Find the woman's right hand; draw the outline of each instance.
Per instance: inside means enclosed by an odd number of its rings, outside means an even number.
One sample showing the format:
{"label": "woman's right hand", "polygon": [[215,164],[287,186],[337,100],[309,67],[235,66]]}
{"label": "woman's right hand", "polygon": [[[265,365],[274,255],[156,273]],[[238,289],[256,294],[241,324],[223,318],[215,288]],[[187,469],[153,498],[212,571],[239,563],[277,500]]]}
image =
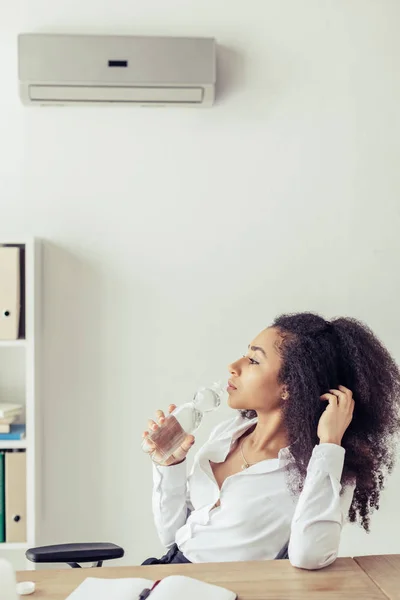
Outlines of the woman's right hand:
{"label": "woman's right hand", "polygon": [[[188,434],[184,439],[181,445],[168,460],[162,463],[162,455],[157,450],[155,444],[150,441],[152,440],[147,440],[147,444],[148,448],[147,453],[151,455],[155,463],[161,463],[165,466],[170,466],[178,464],[184,461],[187,454],[195,442],[194,436]],[[154,432],[155,431],[164,424],[166,418],[164,412],[160,410],[156,410],[156,421],[149,419],[148,426],[149,431],[144,431],[141,438],[144,440],[149,436],[149,432]],[[176,406],[177,405],[171,404],[168,409],[169,414],[175,410]]]}

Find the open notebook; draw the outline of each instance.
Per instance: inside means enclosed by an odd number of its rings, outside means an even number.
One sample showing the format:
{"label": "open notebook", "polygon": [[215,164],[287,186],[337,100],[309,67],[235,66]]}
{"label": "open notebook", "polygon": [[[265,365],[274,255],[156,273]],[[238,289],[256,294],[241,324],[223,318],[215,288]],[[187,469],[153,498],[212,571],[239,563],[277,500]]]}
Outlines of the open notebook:
{"label": "open notebook", "polygon": [[[88,577],[70,594],[66,600],[138,600],[140,594],[144,589],[153,587],[154,581],[138,578],[109,579]],[[162,579],[149,596],[149,600],[233,600],[237,598],[236,594],[224,588],[203,582],[193,578],[179,575],[173,575]]]}

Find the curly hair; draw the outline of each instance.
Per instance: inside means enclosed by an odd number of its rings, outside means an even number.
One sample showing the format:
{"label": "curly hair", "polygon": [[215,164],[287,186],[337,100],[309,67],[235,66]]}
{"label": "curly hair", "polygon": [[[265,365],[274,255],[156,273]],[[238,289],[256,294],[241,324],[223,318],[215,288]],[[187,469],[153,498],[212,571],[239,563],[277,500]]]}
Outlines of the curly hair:
{"label": "curly hair", "polygon": [[[309,462],[314,446],[318,443],[317,432],[319,418],[327,405],[319,398],[330,389],[342,385],[352,390],[355,403],[355,408],[352,421],[343,438],[342,444],[346,450],[342,481],[342,485],[357,483],[349,513],[349,521],[357,521],[369,532],[370,513],[379,508],[380,493],[383,489],[386,477],[393,469],[395,457],[395,448],[400,425],[399,411],[400,401],[400,370],[391,355],[367,325],[354,318],[338,317],[329,322],[317,314],[307,313],[285,314],[276,318],[272,325],[280,332],[281,342],[277,348],[282,358],[282,365],[278,377],[278,382],[286,385],[290,397],[283,406],[283,413],[293,459],[291,480],[295,490],[301,491]],[[255,411],[240,411],[245,418],[255,418]]]}

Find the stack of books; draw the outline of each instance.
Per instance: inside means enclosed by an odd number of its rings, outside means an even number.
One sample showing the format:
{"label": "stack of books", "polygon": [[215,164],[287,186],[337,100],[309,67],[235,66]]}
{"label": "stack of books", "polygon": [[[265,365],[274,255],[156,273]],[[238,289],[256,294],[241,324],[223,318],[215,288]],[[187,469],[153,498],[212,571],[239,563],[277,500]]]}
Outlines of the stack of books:
{"label": "stack of books", "polygon": [[11,403],[0,403],[0,440],[17,440],[25,438],[25,424],[14,423],[20,416],[23,409],[22,405]]}

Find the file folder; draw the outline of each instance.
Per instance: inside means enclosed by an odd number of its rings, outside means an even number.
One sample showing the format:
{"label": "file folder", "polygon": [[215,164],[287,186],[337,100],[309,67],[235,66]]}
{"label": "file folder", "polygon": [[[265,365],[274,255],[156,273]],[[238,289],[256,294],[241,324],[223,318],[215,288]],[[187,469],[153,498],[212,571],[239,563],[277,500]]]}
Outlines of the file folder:
{"label": "file folder", "polygon": [[5,542],[5,467],[4,469],[5,461],[5,452],[0,450],[0,543]]}
{"label": "file folder", "polygon": [[20,249],[17,247],[10,247],[0,246],[0,340],[13,340],[18,339],[21,304],[20,275]]}
{"label": "file folder", "polygon": [[5,506],[6,520],[5,518],[6,540],[7,543],[20,542],[26,542],[26,452],[5,452]]}

